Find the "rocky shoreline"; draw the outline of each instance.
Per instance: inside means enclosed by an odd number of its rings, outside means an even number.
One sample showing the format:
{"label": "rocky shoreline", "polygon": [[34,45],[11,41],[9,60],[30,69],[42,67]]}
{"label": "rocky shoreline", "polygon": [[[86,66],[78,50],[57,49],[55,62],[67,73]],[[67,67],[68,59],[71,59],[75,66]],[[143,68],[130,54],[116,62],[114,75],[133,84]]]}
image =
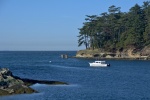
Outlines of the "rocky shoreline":
{"label": "rocky shoreline", "polygon": [[8,95],[19,94],[26,94],[35,93],[39,92],[31,88],[30,87],[30,86],[37,83],[41,84],[56,85],[60,84],[67,85],[67,83],[66,82],[52,81],[39,80],[29,79],[23,79],[19,77],[13,75],[11,71],[7,68],[1,68],[0,71],[0,96]]}
{"label": "rocky shoreline", "polygon": [[144,60],[150,60],[150,47],[148,48],[143,48],[145,49],[138,51],[139,50],[135,50],[135,48],[131,48],[124,50],[120,52],[121,51],[111,52],[105,52],[107,51],[97,49],[93,50],[85,49],[87,50],[81,50],[77,51],[76,56],[74,57],[79,58],[84,58],[99,59],[129,59]]}

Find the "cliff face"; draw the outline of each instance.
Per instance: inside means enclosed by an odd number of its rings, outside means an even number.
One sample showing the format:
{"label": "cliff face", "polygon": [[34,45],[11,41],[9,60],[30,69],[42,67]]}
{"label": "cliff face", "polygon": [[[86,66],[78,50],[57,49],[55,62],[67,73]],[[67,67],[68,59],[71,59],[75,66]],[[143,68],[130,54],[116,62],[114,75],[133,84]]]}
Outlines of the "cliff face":
{"label": "cliff face", "polygon": [[141,52],[143,56],[149,56],[150,58],[150,46],[147,46],[143,48]]}
{"label": "cliff face", "polygon": [[145,60],[150,58],[150,46],[148,47],[149,46],[145,47],[141,50],[139,50],[135,48],[132,47],[132,48],[125,49],[121,51],[111,52],[106,52],[103,50],[81,50],[77,52],[76,57],[83,58],[99,58],[106,59],[104,58],[109,59],[145,59]]}

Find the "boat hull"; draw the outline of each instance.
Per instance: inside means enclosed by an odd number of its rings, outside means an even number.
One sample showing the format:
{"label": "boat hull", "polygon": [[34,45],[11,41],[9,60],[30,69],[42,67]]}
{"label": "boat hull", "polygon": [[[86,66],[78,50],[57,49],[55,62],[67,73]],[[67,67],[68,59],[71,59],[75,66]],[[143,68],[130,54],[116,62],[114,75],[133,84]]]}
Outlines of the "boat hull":
{"label": "boat hull", "polygon": [[91,67],[106,67],[110,65],[107,64],[101,64],[93,63],[89,63]]}

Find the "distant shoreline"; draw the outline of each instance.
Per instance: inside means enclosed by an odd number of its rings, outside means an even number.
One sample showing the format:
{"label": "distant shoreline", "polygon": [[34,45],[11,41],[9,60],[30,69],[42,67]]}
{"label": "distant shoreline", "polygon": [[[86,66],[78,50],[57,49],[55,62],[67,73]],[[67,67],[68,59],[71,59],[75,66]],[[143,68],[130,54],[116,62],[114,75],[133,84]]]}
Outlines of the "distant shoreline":
{"label": "distant shoreline", "polygon": [[98,50],[81,50],[77,52],[75,57],[77,58],[81,58],[94,59],[102,60],[103,59],[108,59],[112,60],[110,59],[119,60],[150,60],[150,57],[148,56],[143,56],[130,54],[130,52],[126,51],[128,52],[122,53],[116,53],[106,52],[102,52]]}

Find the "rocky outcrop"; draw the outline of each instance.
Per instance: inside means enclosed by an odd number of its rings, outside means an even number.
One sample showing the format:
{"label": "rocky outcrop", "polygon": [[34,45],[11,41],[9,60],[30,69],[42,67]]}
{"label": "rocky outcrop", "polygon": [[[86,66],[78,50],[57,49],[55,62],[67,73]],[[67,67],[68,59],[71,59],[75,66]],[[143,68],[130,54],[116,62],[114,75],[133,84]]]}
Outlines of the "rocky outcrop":
{"label": "rocky outcrop", "polygon": [[56,85],[57,84],[68,84],[64,82],[54,81],[44,81],[40,80],[26,79],[22,79],[16,76],[13,76],[12,72],[7,68],[1,68],[0,71],[0,96],[5,95],[17,94],[32,93],[36,92],[38,91],[34,90],[28,86],[35,84],[35,83],[46,84]]}
{"label": "rocky outcrop", "polygon": [[113,58],[117,56],[117,54],[115,53],[106,52],[98,50],[81,50],[77,52],[76,57],[79,58]]}
{"label": "rocky outcrop", "polygon": [[125,49],[121,51],[117,50],[119,51],[113,52],[106,52],[103,50],[97,50],[99,49],[93,50],[81,50],[77,52],[76,57],[81,58],[92,58],[107,59],[143,59],[145,60],[150,59],[150,46],[148,47],[146,47],[141,50],[139,50],[135,48],[132,47],[132,48]]}
{"label": "rocky outcrop", "polygon": [[150,46],[147,46],[143,48],[141,52],[142,55],[145,56],[150,56]]}
{"label": "rocky outcrop", "polygon": [[23,81],[20,79],[18,79],[14,76],[13,75],[11,71],[9,69],[5,68],[1,68],[0,71],[0,95],[5,95],[14,94],[27,93],[31,93],[36,92],[36,91],[25,85]]}

